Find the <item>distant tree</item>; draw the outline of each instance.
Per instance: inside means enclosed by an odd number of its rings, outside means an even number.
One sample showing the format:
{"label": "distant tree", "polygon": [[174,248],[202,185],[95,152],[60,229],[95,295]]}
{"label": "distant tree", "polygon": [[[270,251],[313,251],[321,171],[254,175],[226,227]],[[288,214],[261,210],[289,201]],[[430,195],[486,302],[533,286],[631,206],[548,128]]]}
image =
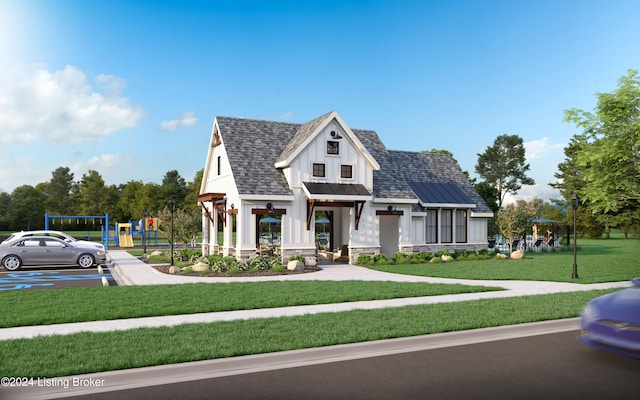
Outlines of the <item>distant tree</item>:
{"label": "distant tree", "polygon": [[190,242],[197,237],[197,233],[201,230],[201,216],[199,212],[191,211],[191,212],[181,209],[175,209],[173,216],[173,228],[171,222],[171,210],[168,206],[159,212],[158,219],[160,223],[158,229],[165,234],[167,238],[171,239],[173,233],[174,241],[185,246]]}
{"label": "distant tree", "polygon": [[201,210],[197,200],[199,194],[204,172],[204,169],[200,169],[196,174],[193,181],[188,183],[188,192],[185,198],[185,202],[184,206],[185,210],[190,211],[196,211]]}
{"label": "distant tree", "polygon": [[11,225],[17,229],[30,230],[44,228],[44,216],[45,212],[44,201],[45,198],[43,193],[32,186],[28,185],[25,185],[15,188],[11,195],[11,202],[10,215]]}
{"label": "distant tree", "polygon": [[77,195],[78,207],[76,211],[80,215],[103,215],[109,211],[108,201],[105,195],[105,184],[103,179],[97,171],[93,170],[89,170],[87,174],[84,174],[79,185],[79,189]]}
{"label": "distant tree", "polygon": [[499,210],[496,217],[496,223],[501,233],[509,243],[510,253],[512,250],[512,244],[514,240],[520,238],[527,230],[531,223],[531,219],[535,217],[538,211],[537,204],[533,202],[529,203],[523,200],[519,200],[516,204],[509,204],[502,209]]}
{"label": "distant tree", "polygon": [[478,162],[475,168],[476,172],[482,178],[497,189],[498,193],[497,204],[501,209],[506,193],[517,194],[518,190],[524,185],[531,185],[535,184],[535,180],[525,175],[529,168],[525,158],[525,150],[522,138],[517,135],[501,135],[496,138],[492,146],[487,147],[484,153],[478,154]]}
{"label": "distant tree", "polygon": [[44,192],[46,196],[46,210],[53,215],[68,215],[72,214],[73,206],[71,198],[76,183],[74,181],[74,175],[68,167],[60,167],[53,171],[52,172],[52,176],[49,182],[44,187]]}
{"label": "distant tree", "polygon": [[181,177],[177,170],[171,170],[164,175],[160,191],[161,200],[166,204],[172,198],[175,202],[176,209],[183,209],[188,191],[187,184],[183,177]]}
{"label": "distant tree", "polygon": [[11,209],[11,195],[5,192],[0,192],[0,230],[9,230],[12,228],[11,223],[10,213]]}

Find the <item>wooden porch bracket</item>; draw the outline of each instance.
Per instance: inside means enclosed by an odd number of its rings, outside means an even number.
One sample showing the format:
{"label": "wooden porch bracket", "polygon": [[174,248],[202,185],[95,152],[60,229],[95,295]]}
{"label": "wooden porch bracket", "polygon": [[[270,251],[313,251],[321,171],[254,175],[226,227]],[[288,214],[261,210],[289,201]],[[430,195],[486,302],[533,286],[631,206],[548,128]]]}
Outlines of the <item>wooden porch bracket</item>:
{"label": "wooden porch bracket", "polygon": [[213,219],[210,211],[209,211],[204,203],[205,202],[200,202],[201,207],[205,210],[205,214],[209,219],[212,224],[214,224],[214,220]]}
{"label": "wooden porch bracket", "polygon": [[306,230],[310,230],[311,222],[313,218],[315,205],[316,201],[313,199],[308,199],[307,204],[307,213]]}
{"label": "wooden porch bracket", "polygon": [[359,224],[360,219],[365,202],[366,201],[354,201],[355,215],[355,230],[358,230]]}

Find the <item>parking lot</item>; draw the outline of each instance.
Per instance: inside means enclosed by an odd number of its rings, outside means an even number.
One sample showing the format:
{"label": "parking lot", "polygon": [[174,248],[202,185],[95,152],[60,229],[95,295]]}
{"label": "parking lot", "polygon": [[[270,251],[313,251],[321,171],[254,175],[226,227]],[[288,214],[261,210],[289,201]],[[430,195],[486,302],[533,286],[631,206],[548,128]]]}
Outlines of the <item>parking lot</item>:
{"label": "parking lot", "polygon": [[0,268],[0,291],[15,290],[60,289],[58,288],[81,287],[88,287],[103,286],[102,278],[105,277],[110,286],[117,286],[116,282],[111,275],[107,266],[102,265],[103,273],[101,275],[96,267],[85,269],[73,266],[65,267],[25,267],[18,271],[7,271]]}

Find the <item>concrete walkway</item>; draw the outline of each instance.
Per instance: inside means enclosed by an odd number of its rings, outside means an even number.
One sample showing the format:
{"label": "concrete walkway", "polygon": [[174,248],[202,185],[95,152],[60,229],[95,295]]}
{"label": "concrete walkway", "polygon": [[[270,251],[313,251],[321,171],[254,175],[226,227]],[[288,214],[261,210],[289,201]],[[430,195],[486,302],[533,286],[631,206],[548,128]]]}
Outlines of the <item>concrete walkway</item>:
{"label": "concrete walkway", "polygon": [[31,338],[42,335],[62,335],[86,331],[95,332],[126,330],[144,327],[172,326],[190,323],[205,323],[243,319],[276,317],[356,310],[374,309],[414,305],[530,295],[630,287],[631,281],[591,284],[583,284],[552,282],[471,280],[423,277],[380,272],[361,267],[343,264],[321,264],[322,270],[314,273],[246,278],[232,277],[219,278],[175,276],[162,273],[122,250],[111,250],[109,254],[111,272],[119,285],[150,285],[195,283],[208,282],[212,284],[224,282],[283,280],[319,280],[346,281],[350,280],[375,281],[416,282],[475,285],[501,287],[503,291],[381,300],[250,310],[246,310],[114,320],[51,325],[21,327],[0,329],[0,340],[23,338]]}

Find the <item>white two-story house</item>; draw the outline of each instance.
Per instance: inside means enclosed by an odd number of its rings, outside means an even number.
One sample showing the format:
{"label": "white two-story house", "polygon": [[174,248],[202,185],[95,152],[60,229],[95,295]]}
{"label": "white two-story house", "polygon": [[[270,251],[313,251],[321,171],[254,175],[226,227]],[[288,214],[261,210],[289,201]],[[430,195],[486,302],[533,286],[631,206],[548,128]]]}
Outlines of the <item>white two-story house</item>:
{"label": "white two-story house", "polygon": [[217,117],[214,121],[199,199],[203,212],[203,254],[219,253],[243,259],[264,255],[264,251],[280,256],[285,263],[291,255],[298,254],[313,258],[321,246],[330,250],[344,248],[350,263],[355,263],[359,255],[385,253],[388,257],[397,252],[482,249],[487,247],[487,220],[494,215],[450,156],[442,154],[386,150],[375,131],[351,129],[336,112],[332,111],[305,124],[300,124],[222,117]]}

